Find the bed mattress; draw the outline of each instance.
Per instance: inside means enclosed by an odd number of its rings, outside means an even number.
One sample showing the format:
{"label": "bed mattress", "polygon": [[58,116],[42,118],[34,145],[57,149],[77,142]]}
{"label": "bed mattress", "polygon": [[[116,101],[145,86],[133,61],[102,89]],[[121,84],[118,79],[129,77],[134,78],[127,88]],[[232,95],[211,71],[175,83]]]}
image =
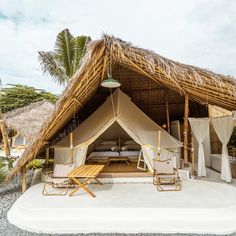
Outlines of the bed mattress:
{"label": "bed mattress", "polygon": [[125,157],[129,157],[130,158],[135,157],[135,158],[139,157],[140,151],[121,151],[120,154],[120,156]]}
{"label": "bed mattress", "polygon": [[119,156],[119,152],[110,151],[106,151],[96,152],[97,151],[93,152],[88,156],[88,159],[94,158],[98,158],[96,157],[107,159],[109,157]]}

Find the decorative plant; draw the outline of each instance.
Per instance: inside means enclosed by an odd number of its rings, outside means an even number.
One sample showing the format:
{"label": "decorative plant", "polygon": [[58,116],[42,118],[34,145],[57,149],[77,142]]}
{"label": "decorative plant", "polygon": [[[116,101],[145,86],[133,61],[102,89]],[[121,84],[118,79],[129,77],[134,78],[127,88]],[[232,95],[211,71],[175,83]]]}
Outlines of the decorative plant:
{"label": "decorative plant", "polygon": [[4,181],[10,170],[13,166],[13,162],[16,160],[14,158],[0,157],[0,184]]}
{"label": "decorative plant", "polygon": [[[27,170],[28,169],[38,169],[42,168],[46,166],[45,163],[45,159],[35,159],[31,161],[26,165]],[[48,165],[50,166],[53,162],[52,158],[51,160],[50,158]]]}

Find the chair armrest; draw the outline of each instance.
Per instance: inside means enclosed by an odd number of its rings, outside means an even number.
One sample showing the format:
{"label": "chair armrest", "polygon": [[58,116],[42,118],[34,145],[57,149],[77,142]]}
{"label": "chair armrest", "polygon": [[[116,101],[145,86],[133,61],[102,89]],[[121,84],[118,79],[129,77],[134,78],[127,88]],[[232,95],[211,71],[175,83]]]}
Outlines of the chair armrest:
{"label": "chair armrest", "polygon": [[51,177],[53,173],[53,171],[49,171],[45,172],[45,180],[47,180],[47,178]]}
{"label": "chair armrest", "polygon": [[45,174],[50,174],[54,172],[52,171],[49,171],[45,172]]}

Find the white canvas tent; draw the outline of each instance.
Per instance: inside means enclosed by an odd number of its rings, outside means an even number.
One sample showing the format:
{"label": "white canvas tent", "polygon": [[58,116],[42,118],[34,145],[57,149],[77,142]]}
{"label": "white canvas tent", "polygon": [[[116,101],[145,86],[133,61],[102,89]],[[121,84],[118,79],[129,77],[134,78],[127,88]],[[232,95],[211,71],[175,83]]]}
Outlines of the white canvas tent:
{"label": "white canvas tent", "polygon": [[[88,147],[92,143],[106,131],[113,123],[117,122],[135,142],[141,145],[145,162],[151,172],[153,165],[152,160],[156,157],[157,141],[157,134],[160,129],[161,133],[161,139],[160,146],[162,150],[166,148],[174,148],[181,147],[182,143],[180,142],[159,126],[153,121],[134,104],[128,96],[119,89],[117,89],[97,110],[73,131],[74,142],[73,140],[73,156],[77,166],[85,163]],[[55,150],[55,158],[61,162],[67,163],[72,161],[64,158],[70,155],[70,139],[68,135],[54,146]]]}

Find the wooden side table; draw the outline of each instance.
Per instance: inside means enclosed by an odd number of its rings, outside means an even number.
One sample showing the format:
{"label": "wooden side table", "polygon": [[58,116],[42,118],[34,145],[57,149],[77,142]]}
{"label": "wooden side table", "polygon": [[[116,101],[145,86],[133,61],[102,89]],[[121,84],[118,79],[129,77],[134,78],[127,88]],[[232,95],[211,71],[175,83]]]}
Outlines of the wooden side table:
{"label": "wooden side table", "polygon": [[[99,173],[101,172],[104,167],[104,165],[84,165],[80,166],[71,171],[68,176],[70,180],[78,186],[76,189],[71,192],[69,196],[71,196],[81,189],[82,187],[90,196],[95,197],[95,196],[86,186],[92,179],[96,180],[98,183],[102,185],[102,183],[96,178]],[[78,180],[82,178],[85,178],[84,182],[80,182],[82,181]]]}

